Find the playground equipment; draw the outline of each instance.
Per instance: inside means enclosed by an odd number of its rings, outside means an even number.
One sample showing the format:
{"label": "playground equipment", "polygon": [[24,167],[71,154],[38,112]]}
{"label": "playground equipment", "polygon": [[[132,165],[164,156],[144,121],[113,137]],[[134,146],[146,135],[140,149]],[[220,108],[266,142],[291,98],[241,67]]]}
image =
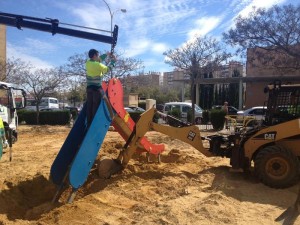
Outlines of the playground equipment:
{"label": "playground equipment", "polygon": [[[218,156],[230,158],[230,163],[233,169],[247,171],[250,167],[250,161],[254,161],[255,172],[264,184],[277,188],[282,188],[290,186],[298,180],[298,169],[299,163],[297,157],[300,153],[297,149],[299,145],[299,115],[294,115],[283,117],[275,116],[273,108],[274,104],[283,104],[281,96],[286,96],[300,89],[300,85],[289,86],[273,84],[268,86],[269,97],[267,119],[262,125],[248,129],[244,128],[236,129],[236,132],[224,134],[220,133],[202,137],[197,126],[182,123],[179,128],[153,122],[154,115],[159,112],[153,107],[142,114],[136,124],[132,120],[125,110],[122,102],[123,92],[121,81],[115,78],[110,80],[107,86],[103,84],[105,92],[103,98],[89,130],[86,126],[85,119],[86,108],[84,107],[60,151],[51,168],[51,179],[59,188],[53,202],[58,199],[65,185],[70,185],[73,191],[67,202],[72,202],[76,192],[85,182],[93,165],[110,124],[114,126],[126,142],[117,159],[112,160],[112,164],[106,164],[104,168],[98,168],[108,177],[124,169],[135,152],[145,152],[159,156],[164,150],[164,145],[152,144],[144,137],[145,133],[151,130],[157,131],[190,144],[207,157]],[[205,148],[203,144],[204,139],[209,142],[209,147]]]}
{"label": "playground equipment", "polygon": [[[119,26],[115,25],[113,31],[108,31],[86,27],[63,23],[56,19],[46,18],[46,19],[27,16],[7,13],[0,12],[0,23],[9,26],[16,27],[21,30],[23,28],[27,28],[50,33],[53,35],[57,34],[61,34],[84,39],[111,44],[111,50],[113,51],[117,43],[118,31],[118,27]],[[12,157],[11,152],[12,143],[17,140],[17,134],[16,130],[17,124],[17,118],[16,109],[25,107],[25,91],[21,89],[18,89],[11,85],[11,84],[0,82],[0,100],[2,100],[2,95],[6,95],[3,98],[3,102],[0,102],[0,115],[3,119],[6,132],[6,136],[9,142],[10,152],[10,161]],[[81,29],[87,29],[97,31],[110,33],[110,35],[105,35],[84,31]],[[15,97],[18,91],[22,93],[21,97]],[[80,29],[72,29],[67,27],[76,27]],[[0,149],[0,159],[3,152]]]}

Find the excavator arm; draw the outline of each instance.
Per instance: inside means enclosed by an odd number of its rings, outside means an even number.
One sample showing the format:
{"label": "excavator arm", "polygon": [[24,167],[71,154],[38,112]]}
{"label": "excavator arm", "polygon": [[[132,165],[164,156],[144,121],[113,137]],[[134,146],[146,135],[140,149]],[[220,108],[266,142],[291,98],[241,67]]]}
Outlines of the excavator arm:
{"label": "excavator arm", "polygon": [[213,156],[212,152],[203,146],[203,139],[200,134],[199,128],[194,125],[183,127],[174,127],[153,122],[153,117],[156,112],[156,108],[151,108],[141,115],[140,119],[139,119],[131,136],[130,137],[131,140],[127,140],[129,146],[123,151],[119,154],[118,160],[122,162],[122,166],[125,167],[128,163],[136,149],[137,149],[138,143],[143,136],[149,131],[153,130],[167,135],[173,138],[178,139],[184,142],[189,144],[195,148],[203,154],[208,157]]}
{"label": "excavator arm", "polygon": [[52,33],[51,35],[60,34],[91,40],[111,44],[113,49],[117,43],[118,29],[117,25],[114,26],[114,30],[112,32],[103,30],[93,29],[94,30],[112,33],[108,36],[100,34],[83,31],[78,29],[77,30],[59,26],[62,25],[74,26],[79,28],[92,29],[86,27],[73,25],[59,22],[59,20],[55,19],[49,19],[51,18],[43,19],[39,18],[20,15],[5,13],[0,12],[0,24],[4,24],[4,25],[16,27],[19,29],[26,28]]}

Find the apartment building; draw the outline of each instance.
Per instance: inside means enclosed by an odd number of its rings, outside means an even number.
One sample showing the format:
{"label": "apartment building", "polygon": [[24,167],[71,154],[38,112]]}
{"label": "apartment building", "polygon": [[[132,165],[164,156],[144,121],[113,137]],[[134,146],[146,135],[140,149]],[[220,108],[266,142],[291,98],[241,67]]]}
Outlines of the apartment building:
{"label": "apartment building", "polygon": [[126,90],[131,90],[129,89],[134,88],[142,86],[146,87],[153,86],[160,86],[161,81],[160,80],[160,73],[158,72],[151,72],[147,73],[141,73],[138,75],[128,75],[120,79],[123,85]]}
{"label": "apartment building", "polygon": [[[168,72],[164,72],[163,75],[163,86],[168,87],[177,87],[182,86],[183,81],[184,82],[189,82],[190,80],[190,75],[186,73],[182,70],[173,70],[175,71]],[[242,63],[235,61],[230,61],[229,63],[224,65],[213,71],[213,78],[225,78],[232,77],[236,70],[240,75],[240,76],[244,76],[244,67]]]}
{"label": "apartment building", "polygon": [[222,66],[220,68],[213,72],[213,78],[226,78],[233,77],[234,73],[238,72],[239,75],[242,76],[244,75],[244,67],[242,63],[237,61],[230,61],[229,63]]}
{"label": "apartment building", "polygon": [[181,87],[183,82],[185,81],[189,81],[190,79],[190,75],[186,74],[183,70],[173,70],[175,71],[165,72],[163,74],[163,86],[166,87],[175,87],[173,88]]}

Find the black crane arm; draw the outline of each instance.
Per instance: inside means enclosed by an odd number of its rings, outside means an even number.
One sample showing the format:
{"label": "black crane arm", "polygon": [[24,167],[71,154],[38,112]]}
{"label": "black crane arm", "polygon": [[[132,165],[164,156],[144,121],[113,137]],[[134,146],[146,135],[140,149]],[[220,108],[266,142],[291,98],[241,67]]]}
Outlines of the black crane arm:
{"label": "black crane arm", "polygon": [[[20,15],[5,13],[0,12],[0,24],[4,24],[4,25],[17,27],[19,30],[23,27],[36,30],[53,33],[51,35],[60,34],[81,38],[95,41],[100,42],[111,44],[114,49],[117,42],[118,31],[118,27],[116,24],[112,33],[109,31],[104,31],[112,34],[109,36],[78,30],[62,27],[58,26],[65,23],[61,23],[56,19],[43,19],[39,18]],[[86,27],[76,26],[81,28],[92,29]],[[102,29],[98,31],[103,31]],[[71,24],[66,24],[69,25]],[[74,26],[76,25],[71,25]]]}

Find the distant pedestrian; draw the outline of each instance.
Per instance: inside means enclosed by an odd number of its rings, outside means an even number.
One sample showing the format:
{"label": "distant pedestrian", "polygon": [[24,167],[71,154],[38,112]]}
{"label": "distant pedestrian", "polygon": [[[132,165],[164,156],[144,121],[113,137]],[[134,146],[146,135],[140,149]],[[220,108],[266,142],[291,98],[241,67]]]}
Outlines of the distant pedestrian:
{"label": "distant pedestrian", "polygon": [[228,103],[229,102],[225,101],[223,107],[222,105],[222,110],[225,111],[226,115],[228,115]]}
{"label": "distant pedestrian", "polygon": [[228,114],[228,103],[229,102],[225,101],[223,107],[222,105],[222,110],[226,113],[225,118],[225,127],[228,131],[229,128],[228,123],[228,121],[226,117]]}

